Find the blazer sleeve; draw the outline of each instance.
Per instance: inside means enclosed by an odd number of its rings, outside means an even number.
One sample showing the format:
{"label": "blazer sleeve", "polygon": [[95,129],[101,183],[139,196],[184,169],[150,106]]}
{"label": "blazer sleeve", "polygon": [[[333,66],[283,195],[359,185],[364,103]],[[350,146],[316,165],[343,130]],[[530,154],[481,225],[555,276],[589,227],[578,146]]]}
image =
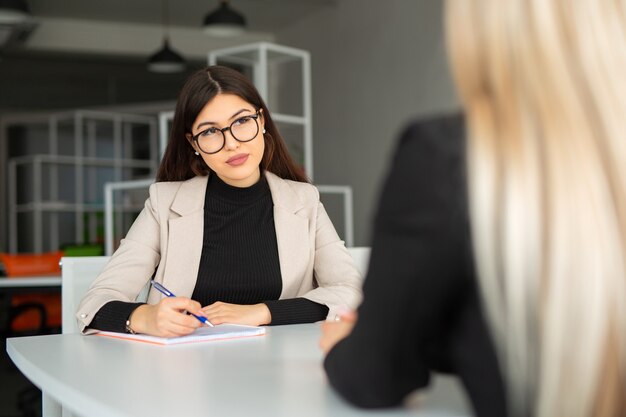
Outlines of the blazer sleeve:
{"label": "blazer sleeve", "polygon": [[314,260],[313,271],[316,288],[302,295],[303,297],[315,302],[326,305],[329,309],[327,319],[333,320],[344,308],[355,309],[360,303],[362,296],[362,278],[351,256],[347,250],[344,243],[338,235],[323,205],[319,200],[319,192],[315,189],[317,202],[314,250]]}
{"label": "blazer sleeve", "polygon": [[435,365],[434,351],[449,327],[454,307],[462,298],[468,284],[467,269],[467,228],[462,137],[460,132],[441,131],[437,128],[417,124],[408,129],[404,134],[397,149],[381,196],[374,229],[374,236],[368,273],[364,285],[364,299],[358,311],[358,320],[350,336],[338,343],[327,355],[324,365],[330,382],[338,392],[351,402],[362,407],[384,407],[398,405],[409,392],[428,384],[429,372]]}
{"label": "blazer sleeve", "polygon": [[149,196],[144,207],[107,265],[99,276],[92,284],[79,305],[76,314],[80,331],[86,333],[91,332],[87,328],[100,308],[107,303],[115,300],[134,303],[143,288],[153,275],[160,260],[160,235],[161,225],[157,210],[158,204],[158,188],[156,183],[150,187]]}

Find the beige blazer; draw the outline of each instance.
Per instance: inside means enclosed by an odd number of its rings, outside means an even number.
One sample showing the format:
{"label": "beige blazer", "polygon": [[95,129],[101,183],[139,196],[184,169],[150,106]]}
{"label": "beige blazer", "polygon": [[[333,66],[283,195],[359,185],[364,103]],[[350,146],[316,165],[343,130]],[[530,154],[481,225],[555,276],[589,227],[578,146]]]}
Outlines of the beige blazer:
{"label": "beige blazer", "polygon": [[[84,332],[97,311],[107,302],[115,300],[134,302],[152,276],[178,296],[191,297],[196,283],[203,242],[204,200],[208,176],[198,176],[183,182],[160,182],[152,185],[145,206],[103,271],[93,283],[78,307],[77,314],[79,329]],[[274,203],[274,217],[283,285],[280,299],[303,297],[329,307],[328,318],[333,319],[341,308],[356,308],[361,299],[361,277],[350,255],[339,238],[320,200],[318,189],[309,184],[282,179],[271,173],[265,173]],[[148,295],[148,303],[155,304],[164,296],[152,288]]]}

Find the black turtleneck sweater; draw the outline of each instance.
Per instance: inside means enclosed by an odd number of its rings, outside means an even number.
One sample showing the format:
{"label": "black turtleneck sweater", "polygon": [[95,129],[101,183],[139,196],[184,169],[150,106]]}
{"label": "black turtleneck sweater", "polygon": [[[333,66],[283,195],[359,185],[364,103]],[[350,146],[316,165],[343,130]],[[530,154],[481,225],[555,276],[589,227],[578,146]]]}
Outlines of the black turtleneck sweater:
{"label": "black turtleneck sweater", "polygon": [[[234,187],[225,183],[215,174],[209,178],[205,196],[203,247],[196,284],[191,298],[206,306],[218,301],[236,304],[255,304],[263,302],[268,306],[272,317],[271,325],[314,322],[325,319],[329,308],[304,298],[279,300],[282,289],[282,281],[274,222],[272,197],[265,176],[261,174],[261,179],[251,187],[243,188]],[[112,301],[101,307],[89,327],[101,330],[124,332],[126,319],[142,303],[130,303],[119,301]]]}

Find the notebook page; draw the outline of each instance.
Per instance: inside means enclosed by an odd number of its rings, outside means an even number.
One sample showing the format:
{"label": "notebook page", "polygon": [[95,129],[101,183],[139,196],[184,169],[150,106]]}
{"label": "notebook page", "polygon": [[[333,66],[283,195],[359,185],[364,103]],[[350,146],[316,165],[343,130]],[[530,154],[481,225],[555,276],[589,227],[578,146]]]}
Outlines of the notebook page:
{"label": "notebook page", "polygon": [[221,340],[259,336],[264,335],[266,331],[264,327],[260,327],[232,324],[221,324],[213,327],[204,326],[197,329],[191,334],[184,336],[168,338],[138,334],[121,333],[104,331],[98,331],[95,335],[143,342],[161,345],[169,345]]}

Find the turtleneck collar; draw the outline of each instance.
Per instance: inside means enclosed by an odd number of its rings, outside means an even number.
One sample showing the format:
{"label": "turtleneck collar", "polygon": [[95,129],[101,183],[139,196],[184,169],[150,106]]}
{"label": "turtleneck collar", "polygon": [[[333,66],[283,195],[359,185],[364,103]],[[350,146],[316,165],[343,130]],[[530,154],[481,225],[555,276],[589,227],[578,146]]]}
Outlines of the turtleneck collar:
{"label": "turtleneck collar", "polygon": [[257,201],[262,197],[270,192],[269,186],[265,177],[264,173],[261,173],[259,181],[251,186],[242,188],[233,186],[226,183],[214,173],[209,175],[207,189],[207,196],[216,197],[222,200],[236,204],[248,204]]}

